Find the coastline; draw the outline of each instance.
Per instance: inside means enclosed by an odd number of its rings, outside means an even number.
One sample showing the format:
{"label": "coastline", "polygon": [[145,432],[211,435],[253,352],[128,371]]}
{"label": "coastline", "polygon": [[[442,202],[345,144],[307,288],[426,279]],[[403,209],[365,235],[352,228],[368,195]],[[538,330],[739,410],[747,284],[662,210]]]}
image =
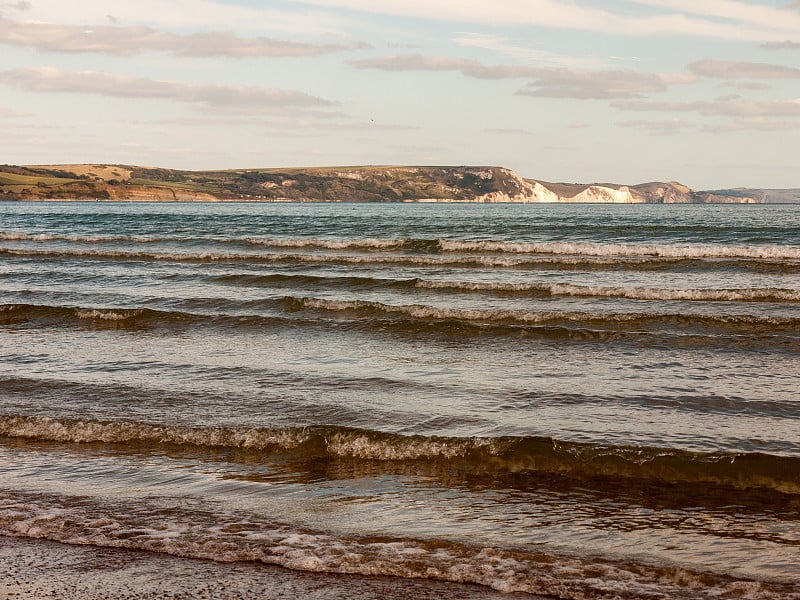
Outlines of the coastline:
{"label": "coastline", "polygon": [[608,204],[758,203],[755,197],[737,190],[697,191],[677,182],[651,182],[632,185],[613,183],[553,183],[524,177],[508,168],[495,166],[389,166],[272,168],[205,171],[188,171],[126,165],[80,164],[26,166],[0,165],[0,194],[16,200],[85,199],[120,201],[228,202],[233,201],[282,202],[354,202],[441,203]]}

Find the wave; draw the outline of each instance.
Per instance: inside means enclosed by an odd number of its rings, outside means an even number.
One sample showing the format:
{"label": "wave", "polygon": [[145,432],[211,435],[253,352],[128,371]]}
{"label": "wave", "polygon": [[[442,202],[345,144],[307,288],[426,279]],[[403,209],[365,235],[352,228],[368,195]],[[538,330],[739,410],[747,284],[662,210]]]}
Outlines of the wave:
{"label": "wave", "polygon": [[673,289],[638,287],[590,286],[560,283],[509,283],[429,280],[420,278],[398,279],[380,278],[365,276],[334,276],[279,273],[273,273],[268,275],[234,274],[212,277],[213,281],[227,284],[258,287],[276,287],[298,285],[308,285],[327,289],[340,287],[376,289],[380,288],[425,289],[458,292],[494,293],[528,297],[583,297],[620,298],[661,301],[669,300],[688,301],[754,302],[790,303],[800,302],[800,290],[776,288],[761,288],[749,289],[739,288],[717,289],[709,288]]}
{"label": "wave", "polygon": [[711,327],[752,331],[771,331],[784,330],[795,334],[800,326],[800,318],[751,315],[718,315],[647,313],[598,313],[518,310],[504,309],[474,309],[442,307],[418,304],[408,305],[395,305],[363,300],[331,300],[318,298],[286,296],[284,301],[290,311],[313,310],[340,313],[350,312],[365,316],[383,316],[399,315],[421,320],[447,320],[492,323],[504,323],[550,325],[582,325],[588,327],[636,328],[657,326],[698,327]]}
{"label": "wave", "polygon": [[349,536],[308,529],[259,517],[202,506],[196,511],[186,501],[167,508],[151,500],[113,502],[83,498],[78,501],[65,496],[5,492],[0,495],[0,535],[52,540],[67,544],[130,549],[221,562],[260,562],[302,571],[434,580],[476,584],[507,593],[520,592],[568,599],[613,598],[647,599],[660,598],[749,598],[753,600],[798,600],[800,593],[792,583],[755,581],[674,566],[622,561],[596,556],[580,556],[548,552],[545,548],[527,549],[471,545],[451,540]]}
{"label": "wave", "polygon": [[0,240],[5,241],[32,241],[36,242],[57,241],[65,241],[79,243],[110,243],[117,242],[140,243],[151,243],[173,241],[181,241],[182,238],[176,238],[122,235],[73,235],[49,233],[38,233],[38,234],[19,232],[0,232]]}
{"label": "wave", "polygon": [[800,273],[800,262],[773,258],[703,258],[683,256],[659,256],[643,257],[620,255],[595,256],[561,255],[530,255],[526,256],[500,255],[377,254],[267,253],[222,251],[135,251],[88,249],[60,249],[0,248],[0,256],[17,257],[44,257],[48,258],[188,262],[200,263],[217,262],[239,262],[276,264],[378,265],[449,268],[544,269],[605,271],[610,270],[651,271],[693,270],[704,271],[708,269],[710,259],[715,270],[741,270],[772,273]]}
{"label": "wave", "polygon": [[310,248],[333,250],[402,250],[435,253],[468,253],[535,254],[606,257],[711,258],[792,259],[800,259],[800,247],[781,245],[667,244],[653,244],[549,241],[535,242],[493,240],[469,240],[434,238],[256,238],[204,237],[197,238],[184,236],[162,237],[153,237],[122,235],[87,236],[46,233],[0,232],[0,240],[15,241],[65,241],[89,243],[116,242],[148,243],[155,242],[191,242],[202,241],[220,243],[246,244],[266,247],[295,249]]}
{"label": "wave", "polygon": [[420,251],[435,253],[471,253],[534,254],[610,257],[712,258],[800,259],[800,247],[780,245],[669,244],[602,243],[598,242],[524,242],[491,240],[477,241],[452,239],[408,238],[386,239],[367,238],[347,239],[280,238],[272,239],[246,238],[247,243],[270,247],[295,248],[315,248],[337,250],[353,249],[372,250],[395,250]]}
{"label": "wave", "polygon": [[215,282],[230,285],[257,287],[290,287],[299,285],[319,287],[324,289],[339,288],[359,288],[367,289],[390,288],[412,288],[416,286],[417,279],[394,279],[363,276],[336,276],[281,273],[272,273],[267,275],[245,274],[233,274],[213,276],[209,279]]}
{"label": "wave", "polygon": [[367,250],[383,250],[406,249],[412,248],[417,249],[427,248],[433,250],[439,247],[436,240],[385,239],[370,238],[348,239],[322,239],[304,238],[290,239],[244,238],[247,243],[260,246],[280,248],[314,248],[334,250],[356,249]]}
{"label": "wave", "polygon": [[[548,392],[521,390],[506,390],[504,400],[497,405],[498,410],[530,410],[553,407],[588,407],[613,405],[633,409],[678,411],[692,418],[704,418],[710,415],[727,415],[737,417],[765,417],[771,419],[800,419],[800,404],[789,398],[752,399],[741,395],[725,395],[667,392],[663,394],[585,394],[567,391]],[[172,402],[181,403],[187,400],[223,403],[231,398],[208,392],[173,391],[114,383],[95,383],[0,375],[0,394],[13,395],[19,404],[25,397],[37,402],[56,394],[65,401],[83,404],[85,399],[111,397],[129,403]],[[455,392],[478,395],[481,391],[443,384],[371,376],[363,377],[340,375],[301,375],[258,367],[244,368],[235,369],[237,375],[269,380],[276,386],[295,388],[299,385],[343,389],[359,392],[382,392],[388,390],[406,390],[429,397],[433,395],[448,396]],[[420,424],[425,427],[486,426],[486,421],[475,416],[432,417]],[[158,367],[179,369],[204,375],[210,379],[229,378],[232,370],[221,367],[213,369],[189,363],[157,363]],[[8,364],[27,365],[36,363],[37,357],[16,354],[6,356]],[[763,441],[738,441],[739,448],[768,451]],[[800,444],[785,440],[776,444],[782,449],[800,448]],[[355,410],[351,416],[354,420],[360,416]],[[344,409],[338,409],[340,418],[344,413]]]}
{"label": "wave", "polygon": [[700,453],[677,449],[580,443],[543,437],[472,437],[468,438],[408,435],[334,426],[287,428],[186,427],[127,421],[101,421],[14,415],[0,415],[0,436],[64,443],[110,443],[123,445],[174,446],[186,445],[209,449],[236,449],[269,454],[290,453],[305,460],[336,459],[401,463],[446,464],[449,469],[481,474],[511,473],[584,478],[611,478],[655,481],[661,484],[691,484],[700,483],[742,489],[762,489],[794,495],[800,494],[800,457],[782,456],[759,453]]}
{"label": "wave", "polygon": [[208,306],[209,312],[192,312],[138,308],[75,307],[25,304],[0,304],[0,326],[29,324],[134,331],[144,329],[202,327],[217,327],[243,330],[282,326],[336,328],[344,331],[381,332],[391,331],[401,335],[426,335],[456,337],[536,338],[583,343],[653,343],[654,335],[662,345],[681,348],[694,347],[768,350],[795,354],[800,352],[800,319],[747,315],[707,315],[640,313],[600,313],[449,308],[426,305],[391,305],[377,302],[354,300],[341,301],[307,297],[285,296],[281,298]]}
{"label": "wave", "polygon": [[6,325],[19,322],[36,321],[49,321],[71,323],[76,323],[81,321],[100,322],[107,322],[111,324],[126,324],[166,322],[184,322],[200,320],[201,316],[180,312],[161,311],[145,308],[88,308],[25,304],[2,304],[0,308],[0,324]]}
{"label": "wave", "polygon": [[[287,317],[260,315],[238,315],[214,313],[207,314],[173,310],[161,310],[146,308],[101,308],[24,304],[1,304],[0,309],[0,326],[27,323],[35,323],[40,325],[86,326],[102,329],[138,329],[166,327],[216,326],[241,327],[265,327],[290,321]],[[271,302],[265,301],[256,304],[262,305],[266,304],[281,305],[280,301]],[[297,319],[290,319],[294,324]]]}
{"label": "wave", "polygon": [[34,242],[61,241],[90,244],[119,242],[136,243],[176,242],[181,243],[209,242],[223,244],[240,244],[279,248],[313,248],[337,250],[346,249],[368,249],[378,250],[410,248],[435,250],[440,247],[437,240],[377,239],[373,238],[357,239],[324,239],[302,238],[292,239],[272,238],[255,238],[251,237],[237,238],[210,236],[193,237],[185,235],[179,236],[88,235],[72,235],[51,233],[0,232],[0,241],[30,241]]}
{"label": "wave", "polygon": [[0,248],[0,256],[38,257],[57,258],[86,258],[93,259],[146,260],[154,261],[165,260],[172,261],[207,262],[234,260],[247,260],[258,259],[258,255],[238,253],[202,252],[148,252],[104,250],[95,249],[87,250],[40,250]]}
{"label": "wave", "polygon": [[647,244],[580,242],[541,242],[529,243],[523,242],[440,240],[439,243],[443,251],[460,252],[489,252],[539,254],[559,254],[591,256],[640,257],[644,256],[674,258],[745,258],[768,259],[800,259],[800,247],[777,245],[732,245],[710,244]]}
{"label": "wave", "polygon": [[760,289],[671,289],[639,287],[587,286],[569,284],[503,283],[430,281],[417,279],[413,281],[413,287],[458,291],[501,292],[523,294],[542,297],[584,297],[619,298],[662,301],[674,300],[679,301],[717,301],[740,302],[800,302],[800,290],[772,288]]}

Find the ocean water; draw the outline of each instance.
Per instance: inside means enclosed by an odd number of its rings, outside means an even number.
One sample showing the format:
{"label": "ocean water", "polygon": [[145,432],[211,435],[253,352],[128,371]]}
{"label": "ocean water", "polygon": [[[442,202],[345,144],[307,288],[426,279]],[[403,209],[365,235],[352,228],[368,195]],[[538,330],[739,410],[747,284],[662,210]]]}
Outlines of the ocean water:
{"label": "ocean water", "polygon": [[800,212],[797,207],[762,205],[477,205],[0,203],[0,535],[234,563],[254,573],[270,564],[310,572],[478,584],[488,590],[567,598],[800,598]]}

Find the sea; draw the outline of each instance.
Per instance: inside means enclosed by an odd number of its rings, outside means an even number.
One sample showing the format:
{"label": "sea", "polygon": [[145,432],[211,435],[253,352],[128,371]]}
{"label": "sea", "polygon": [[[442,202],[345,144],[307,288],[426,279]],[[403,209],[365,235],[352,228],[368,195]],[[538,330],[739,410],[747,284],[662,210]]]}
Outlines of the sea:
{"label": "sea", "polygon": [[315,582],[320,573],[348,575],[363,592],[380,585],[382,598],[407,597],[409,582],[440,597],[534,597],[580,599],[800,598],[800,206],[768,205],[357,204],[0,202],[0,536],[5,544],[56,543],[111,553],[120,549],[167,563],[235,565],[240,583],[268,571]]}

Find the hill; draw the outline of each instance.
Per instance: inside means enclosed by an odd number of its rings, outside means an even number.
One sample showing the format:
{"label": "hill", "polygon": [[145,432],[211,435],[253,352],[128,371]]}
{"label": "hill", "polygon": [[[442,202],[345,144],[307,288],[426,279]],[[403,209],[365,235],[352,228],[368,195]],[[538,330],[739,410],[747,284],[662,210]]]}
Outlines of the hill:
{"label": "hill", "polygon": [[800,204],[800,189],[769,189],[747,188],[735,188],[733,189],[718,190],[712,193],[730,196],[753,197],[757,202],[764,203]]}
{"label": "hill", "polygon": [[216,171],[190,171],[122,165],[82,164],[70,165],[0,166],[0,200],[56,200],[165,201],[355,202],[441,202],[692,203],[724,202],[735,203],[753,203],[764,200],[737,190],[697,192],[675,182],[657,182],[627,186],[607,183],[585,184],[553,183],[523,178],[511,170],[500,167],[479,167],[387,166],[224,170]]}

